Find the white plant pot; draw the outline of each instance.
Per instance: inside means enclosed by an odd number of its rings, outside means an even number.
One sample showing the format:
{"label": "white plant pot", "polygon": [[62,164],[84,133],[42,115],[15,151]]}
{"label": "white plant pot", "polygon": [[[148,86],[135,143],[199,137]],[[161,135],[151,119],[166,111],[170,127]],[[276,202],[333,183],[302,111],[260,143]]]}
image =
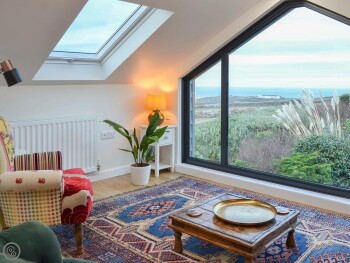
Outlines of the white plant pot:
{"label": "white plant pot", "polygon": [[139,167],[131,166],[131,180],[134,185],[147,185],[149,181],[150,176],[151,166],[149,163],[148,165],[143,167]]}

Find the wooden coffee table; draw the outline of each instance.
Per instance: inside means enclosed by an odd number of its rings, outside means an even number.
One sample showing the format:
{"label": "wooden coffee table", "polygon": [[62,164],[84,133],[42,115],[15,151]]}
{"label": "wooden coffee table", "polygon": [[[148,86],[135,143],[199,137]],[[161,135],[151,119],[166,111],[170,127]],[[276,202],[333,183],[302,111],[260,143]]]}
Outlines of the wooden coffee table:
{"label": "wooden coffee table", "polygon": [[224,194],[210,199],[206,202],[193,207],[203,214],[199,217],[191,217],[186,214],[187,209],[176,212],[170,215],[171,222],[168,226],[175,231],[175,240],[174,251],[181,254],[183,249],[181,238],[182,233],[197,237],[211,243],[229,250],[245,257],[245,262],[255,262],[257,253],[266,247],[274,240],[288,231],[288,235],[286,243],[288,247],[295,247],[294,228],[297,222],[298,211],[294,210],[290,210],[289,214],[285,215],[277,215],[273,221],[263,225],[251,227],[241,226],[226,223],[215,216],[213,212],[213,206],[221,201],[229,199],[237,199],[241,197],[230,194]]}

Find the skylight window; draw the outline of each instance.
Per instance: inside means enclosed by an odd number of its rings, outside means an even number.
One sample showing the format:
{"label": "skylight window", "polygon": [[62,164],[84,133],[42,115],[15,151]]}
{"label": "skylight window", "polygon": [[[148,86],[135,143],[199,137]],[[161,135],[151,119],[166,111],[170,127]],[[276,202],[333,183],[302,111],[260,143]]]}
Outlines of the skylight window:
{"label": "skylight window", "polygon": [[105,80],[125,61],[173,15],[173,12],[141,5],[133,4],[124,1],[112,0],[89,0],[85,6],[59,42],[38,71],[32,80]]}
{"label": "skylight window", "polygon": [[132,26],[136,22],[140,19],[147,9],[147,7],[122,1],[114,0],[89,0],[82,10],[71,25],[58,43],[48,58],[85,59],[100,60],[102,56],[106,53],[111,46],[117,43]]}

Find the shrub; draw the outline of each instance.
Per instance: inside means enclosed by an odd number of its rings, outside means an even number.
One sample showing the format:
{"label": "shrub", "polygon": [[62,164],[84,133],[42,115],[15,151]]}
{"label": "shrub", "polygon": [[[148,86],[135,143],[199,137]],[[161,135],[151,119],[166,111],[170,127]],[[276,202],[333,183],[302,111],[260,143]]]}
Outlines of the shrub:
{"label": "shrub", "polygon": [[234,161],[233,165],[238,167],[245,168],[256,169],[258,168],[251,163],[247,161],[243,160],[237,160],[235,161]]}
{"label": "shrub", "polygon": [[220,118],[200,123],[195,126],[195,157],[201,159],[208,160],[216,162],[220,162],[221,160],[220,155],[221,157],[221,129]]}
{"label": "shrub", "polygon": [[[344,94],[340,96],[340,107],[341,119],[347,121],[345,120],[350,119],[350,107],[349,94]],[[348,134],[349,130],[344,130],[344,135],[348,137],[347,132]],[[344,122],[343,120],[343,124],[344,125]],[[343,128],[345,127],[343,126]]]}
{"label": "shrub", "polygon": [[[281,131],[281,125],[272,118],[271,113],[275,111],[276,107],[266,107],[261,110],[249,111],[248,112],[244,111],[243,112],[230,115],[229,124],[229,134],[228,139],[229,155],[231,160],[235,158],[239,147],[244,139],[257,133],[272,133],[276,131]],[[204,121],[199,120],[195,125],[195,130],[194,134],[195,140],[195,157],[216,162],[220,162],[221,150],[221,122],[220,118],[215,118],[211,119],[208,119]]]}
{"label": "shrub", "polygon": [[350,140],[350,119],[346,119],[345,121],[344,119],[343,126],[344,133],[344,137],[346,140]]}
{"label": "shrub", "polygon": [[348,103],[348,105],[350,101],[349,100],[349,94],[342,94],[340,97],[340,101],[346,103]]}
{"label": "shrub", "polygon": [[290,156],[282,158],[277,162],[278,169],[277,170],[278,173],[286,176],[315,182],[325,184],[332,184],[331,167],[331,163],[319,163],[318,159],[320,153],[316,152],[305,154],[296,152]]}
{"label": "shrub", "polygon": [[[241,145],[245,143],[244,140],[247,138],[254,137],[258,134],[260,134],[262,138],[264,134],[273,134],[274,132],[278,132],[282,130],[281,125],[275,121],[271,114],[276,108],[274,107],[267,107],[260,110],[256,109],[255,111],[245,112],[230,115],[229,124],[229,155],[231,160],[235,159]],[[236,159],[240,159],[239,155]]]}
{"label": "shrub", "polygon": [[[288,134],[280,132],[271,133],[269,132],[261,132],[256,134],[256,136],[248,138],[242,141],[241,145],[239,146],[236,158],[242,162],[246,162],[241,165],[237,161],[233,163],[236,166],[249,168],[255,168],[262,171],[266,172],[275,173],[275,166],[273,162],[274,160],[291,154],[293,146],[293,141]],[[243,164],[249,164],[250,167],[246,165]]]}
{"label": "shrub", "polygon": [[[349,119],[350,117],[350,105],[349,103],[341,102],[339,106],[340,108],[341,121],[345,122],[344,121],[344,119]],[[344,133],[346,132],[345,130]]]}
{"label": "shrub", "polygon": [[297,152],[304,154],[310,154],[316,152],[319,154],[316,161],[320,164],[326,163],[331,164],[331,172],[333,180],[333,185],[348,188],[350,187],[350,144],[343,139],[329,136],[312,136],[303,140],[299,141],[294,150]]}

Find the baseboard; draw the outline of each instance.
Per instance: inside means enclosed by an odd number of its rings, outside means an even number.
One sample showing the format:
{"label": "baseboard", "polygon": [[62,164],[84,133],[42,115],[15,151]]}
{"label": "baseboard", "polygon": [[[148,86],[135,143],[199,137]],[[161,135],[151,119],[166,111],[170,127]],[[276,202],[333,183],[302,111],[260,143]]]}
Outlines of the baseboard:
{"label": "baseboard", "polygon": [[88,175],[91,182],[95,182],[101,180],[110,178],[126,174],[130,173],[130,165],[125,165],[127,166],[122,166],[111,169],[105,170],[99,172],[95,172]]}
{"label": "baseboard", "polygon": [[177,172],[212,181],[240,188],[275,197],[319,208],[328,210],[347,215],[350,215],[350,203],[349,199],[323,194],[287,186],[245,177],[196,166],[187,164],[178,164],[175,168]]}

